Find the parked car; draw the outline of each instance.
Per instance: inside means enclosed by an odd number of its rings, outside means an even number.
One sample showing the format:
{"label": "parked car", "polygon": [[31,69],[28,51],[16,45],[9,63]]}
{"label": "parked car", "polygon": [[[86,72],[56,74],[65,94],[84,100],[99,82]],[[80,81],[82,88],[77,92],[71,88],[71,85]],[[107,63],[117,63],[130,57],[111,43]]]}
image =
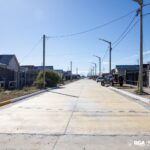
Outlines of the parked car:
{"label": "parked car", "polygon": [[104,78],[102,77],[97,77],[96,80],[96,82],[100,82],[104,80]]}
{"label": "parked car", "polygon": [[112,74],[108,74],[104,76],[102,82],[101,80],[101,85],[103,86],[107,85],[105,84],[112,85],[113,87],[114,83],[114,78]]}

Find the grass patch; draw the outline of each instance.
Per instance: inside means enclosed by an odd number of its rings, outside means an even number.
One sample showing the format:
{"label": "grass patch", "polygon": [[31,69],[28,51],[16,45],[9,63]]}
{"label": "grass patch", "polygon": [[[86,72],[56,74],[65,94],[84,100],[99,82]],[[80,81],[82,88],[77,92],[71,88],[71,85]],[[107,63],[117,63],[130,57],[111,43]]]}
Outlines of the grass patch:
{"label": "grass patch", "polygon": [[134,92],[135,94],[140,95],[150,95],[148,93],[144,92],[140,93],[140,92],[137,88]]}
{"label": "grass patch", "polygon": [[24,87],[23,89],[11,90],[12,91],[8,90],[4,91],[6,90],[0,90],[0,102],[6,101],[11,99],[15,98],[29,94],[30,94],[39,90],[40,89],[38,89],[35,87]]}
{"label": "grass patch", "polygon": [[122,87],[118,84],[116,84],[113,86],[119,89],[134,89],[135,87],[128,85],[123,85]]}

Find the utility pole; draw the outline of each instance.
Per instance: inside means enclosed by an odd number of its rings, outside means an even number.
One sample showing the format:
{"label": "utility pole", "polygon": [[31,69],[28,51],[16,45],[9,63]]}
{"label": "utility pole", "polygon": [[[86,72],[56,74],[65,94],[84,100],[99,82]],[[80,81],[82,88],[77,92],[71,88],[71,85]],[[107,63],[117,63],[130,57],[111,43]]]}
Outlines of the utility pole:
{"label": "utility pole", "polygon": [[138,86],[140,94],[142,94],[143,90],[143,0],[132,0],[138,3],[140,7],[138,10],[138,14],[140,17],[140,59],[139,74],[139,86]]}
{"label": "utility pole", "polygon": [[72,61],[71,60],[70,65],[71,76],[70,80],[71,79],[72,82]]}
{"label": "utility pole", "polygon": [[112,61],[112,55],[111,57],[112,49],[112,43],[109,41],[102,39],[98,39],[105,42],[109,44],[109,73],[111,73],[111,69],[112,63],[111,65]]}
{"label": "utility pole", "polygon": [[101,76],[101,57],[94,55],[93,56],[99,59],[99,76]]}
{"label": "utility pole", "polygon": [[43,35],[43,85],[45,89],[45,83],[46,85],[45,78],[45,45],[46,39],[46,35]]}

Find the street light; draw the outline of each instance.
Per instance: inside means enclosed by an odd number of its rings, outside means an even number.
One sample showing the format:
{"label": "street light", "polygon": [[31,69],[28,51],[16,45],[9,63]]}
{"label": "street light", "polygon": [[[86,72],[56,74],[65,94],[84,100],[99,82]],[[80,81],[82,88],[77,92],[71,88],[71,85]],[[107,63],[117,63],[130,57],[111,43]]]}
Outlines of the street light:
{"label": "street light", "polygon": [[90,62],[95,65],[95,77],[97,74],[97,70],[96,72],[97,68],[97,64],[93,62]]}
{"label": "street light", "polygon": [[91,70],[91,76],[94,76],[94,71],[95,67],[93,66],[92,65],[90,72]]}
{"label": "street light", "polygon": [[111,73],[111,57],[112,47],[112,43],[109,41],[102,39],[98,39],[105,42],[109,44],[110,48],[109,57],[109,73]]}
{"label": "street light", "polygon": [[99,59],[99,77],[101,74],[101,57],[94,55],[93,56]]}
{"label": "street light", "polygon": [[133,0],[133,1],[138,3],[140,6],[140,7],[137,12],[138,12],[138,14],[140,17],[140,59],[139,74],[139,86],[138,86],[140,94],[142,94],[143,90],[143,0]]}

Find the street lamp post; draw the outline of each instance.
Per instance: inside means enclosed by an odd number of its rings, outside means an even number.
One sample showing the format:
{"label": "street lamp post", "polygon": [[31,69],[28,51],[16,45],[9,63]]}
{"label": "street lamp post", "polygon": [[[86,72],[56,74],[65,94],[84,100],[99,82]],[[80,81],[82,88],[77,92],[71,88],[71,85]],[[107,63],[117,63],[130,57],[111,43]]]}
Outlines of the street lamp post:
{"label": "street lamp post", "polygon": [[140,8],[138,10],[138,14],[140,17],[140,59],[139,74],[139,86],[138,86],[140,94],[142,94],[143,90],[143,0],[132,0],[136,2],[140,5]]}
{"label": "street lamp post", "polygon": [[109,41],[102,39],[98,39],[105,42],[109,44],[110,48],[109,46],[109,73],[111,73],[111,60],[112,62],[111,57],[112,47],[112,43]]}
{"label": "street lamp post", "polygon": [[99,59],[99,77],[101,74],[101,57],[94,55],[93,56]]}
{"label": "street lamp post", "polygon": [[90,62],[95,65],[95,77],[97,74],[97,64],[93,62]]}

